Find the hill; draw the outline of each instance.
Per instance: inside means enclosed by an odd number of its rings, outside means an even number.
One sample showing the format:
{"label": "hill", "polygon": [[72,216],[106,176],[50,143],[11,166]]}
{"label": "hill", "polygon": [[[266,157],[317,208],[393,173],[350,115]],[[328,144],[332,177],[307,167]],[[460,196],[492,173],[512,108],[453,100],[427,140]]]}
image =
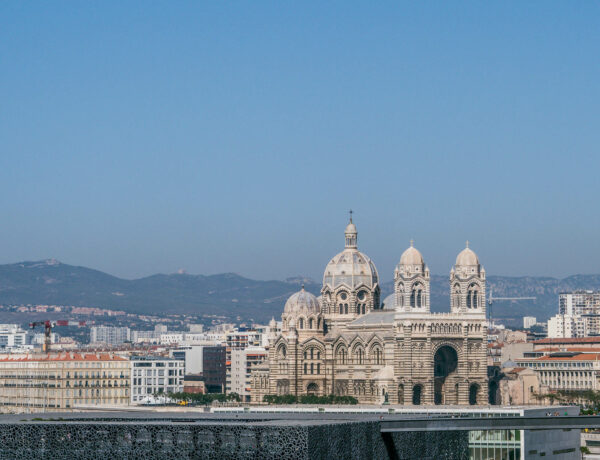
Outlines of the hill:
{"label": "hill", "polygon": [[[160,274],[133,280],[126,280],[92,269],[64,264],[53,260],[0,265],[0,304],[11,305],[44,304],[105,307],[140,313],[162,313],[208,315],[219,315],[234,319],[265,321],[273,316],[280,317],[286,299],[304,283],[307,290],[318,296],[321,284],[308,279],[299,277],[286,280],[261,281],[249,279],[233,273],[227,273],[214,275]],[[579,289],[598,289],[600,285],[600,275],[576,275],[561,279],[529,276],[519,277],[488,276],[488,289],[492,288],[495,297],[537,296],[537,302],[498,302],[494,304],[494,316],[510,324],[519,325],[523,315],[535,316],[541,321],[557,313],[558,292]],[[447,276],[431,275],[432,311],[449,311],[449,289]],[[390,281],[382,284],[382,299],[390,294],[394,287]]]}

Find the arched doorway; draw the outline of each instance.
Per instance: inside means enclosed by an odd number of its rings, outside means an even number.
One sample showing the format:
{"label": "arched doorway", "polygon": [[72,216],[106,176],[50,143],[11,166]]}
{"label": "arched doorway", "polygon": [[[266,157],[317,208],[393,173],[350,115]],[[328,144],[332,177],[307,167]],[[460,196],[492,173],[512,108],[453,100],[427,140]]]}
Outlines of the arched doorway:
{"label": "arched doorway", "polygon": [[477,384],[471,384],[469,388],[469,404],[472,405],[476,405],[478,402],[479,385]]}
{"label": "arched doorway", "polygon": [[404,386],[403,384],[399,384],[398,391],[398,404],[403,405],[404,403]]}
{"label": "arched doorway", "polygon": [[448,377],[457,370],[458,358],[456,350],[450,346],[446,345],[439,348],[434,355],[434,404],[458,404],[458,399],[457,388],[453,385],[447,389],[445,384]]}
{"label": "arched doorway", "polygon": [[422,385],[418,384],[413,387],[413,394],[412,401],[413,405],[419,405],[421,404],[422,392]]}
{"label": "arched doorway", "polygon": [[307,390],[306,390],[308,395],[318,395],[319,389],[318,385],[315,383],[311,383],[307,385]]}

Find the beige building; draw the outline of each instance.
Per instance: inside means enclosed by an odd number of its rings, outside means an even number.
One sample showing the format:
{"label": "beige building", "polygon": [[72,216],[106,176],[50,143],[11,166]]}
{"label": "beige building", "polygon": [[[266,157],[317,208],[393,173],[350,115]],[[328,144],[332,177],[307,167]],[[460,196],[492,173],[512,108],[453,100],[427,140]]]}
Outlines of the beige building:
{"label": "beige building", "polygon": [[303,289],[289,298],[282,313],[282,332],[270,336],[268,368],[258,368],[252,376],[257,388],[252,390],[253,402],[261,402],[265,394],[322,395],[334,394],[355,396],[361,403],[383,403],[386,399],[393,404],[488,404],[486,353],[487,336],[485,294],[486,275],[475,253],[467,246],[458,256],[450,274],[450,313],[432,313],[430,307],[430,272],[420,252],[412,244],[402,255],[394,273],[394,292],[382,305],[378,272],[370,258],[357,249],[357,229],[351,219],[345,231],[345,249],[330,260],[325,269],[321,294],[318,298]]}
{"label": "beige building", "polygon": [[124,406],[129,405],[130,365],[127,359],[108,353],[77,353],[66,352],[56,354],[20,355],[0,354],[0,411],[4,413],[22,413],[52,411],[68,411],[79,405],[110,405]]}
{"label": "beige building", "polygon": [[498,404],[505,405],[525,405],[540,404],[540,399],[535,396],[547,393],[547,388],[540,384],[539,376],[535,371],[529,368],[515,367],[517,368],[507,368],[503,369],[504,375],[499,383],[501,399]]}

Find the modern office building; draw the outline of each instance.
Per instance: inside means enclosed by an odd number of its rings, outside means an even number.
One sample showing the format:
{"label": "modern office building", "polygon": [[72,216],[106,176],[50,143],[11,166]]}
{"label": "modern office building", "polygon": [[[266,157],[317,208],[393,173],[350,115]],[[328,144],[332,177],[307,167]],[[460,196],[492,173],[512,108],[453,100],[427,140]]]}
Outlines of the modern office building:
{"label": "modern office building", "polygon": [[221,393],[225,391],[226,379],[226,347],[219,345],[210,344],[206,345],[190,345],[180,347],[171,351],[171,357],[185,361],[185,375],[202,375],[206,382],[207,391]]}
{"label": "modern office building", "polygon": [[226,377],[227,373],[226,358],[226,347],[222,346],[209,346],[203,348],[203,365],[202,374],[205,379],[206,392],[210,393],[224,393],[226,386]]}
{"label": "modern office building", "polygon": [[134,404],[140,404],[157,394],[177,393],[183,391],[183,384],[185,364],[183,360],[157,356],[133,356],[130,358],[131,370],[131,402]]}
{"label": "modern office building", "polygon": [[99,326],[92,326],[90,329],[90,342],[93,344],[102,343],[110,345],[116,345],[121,344],[130,340],[130,329],[127,327]]}
{"label": "modern office building", "polygon": [[130,367],[127,359],[108,353],[77,353],[65,352],[53,354],[0,355],[0,410],[4,412],[19,413],[23,412],[68,411],[80,405],[109,405],[124,406],[129,405]]}

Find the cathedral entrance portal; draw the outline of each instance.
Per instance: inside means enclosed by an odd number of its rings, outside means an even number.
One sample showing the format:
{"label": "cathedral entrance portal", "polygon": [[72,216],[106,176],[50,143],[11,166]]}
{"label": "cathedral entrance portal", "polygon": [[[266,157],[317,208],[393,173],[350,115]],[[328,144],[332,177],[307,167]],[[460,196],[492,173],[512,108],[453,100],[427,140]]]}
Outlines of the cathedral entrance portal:
{"label": "cathedral entrance portal", "polygon": [[456,371],[458,363],[458,357],[456,351],[453,347],[445,345],[439,348],[435,354],[434,359],[434,404],[457,404],[458,400],[457,387],[453,385],[447,385],[447,378]]}

